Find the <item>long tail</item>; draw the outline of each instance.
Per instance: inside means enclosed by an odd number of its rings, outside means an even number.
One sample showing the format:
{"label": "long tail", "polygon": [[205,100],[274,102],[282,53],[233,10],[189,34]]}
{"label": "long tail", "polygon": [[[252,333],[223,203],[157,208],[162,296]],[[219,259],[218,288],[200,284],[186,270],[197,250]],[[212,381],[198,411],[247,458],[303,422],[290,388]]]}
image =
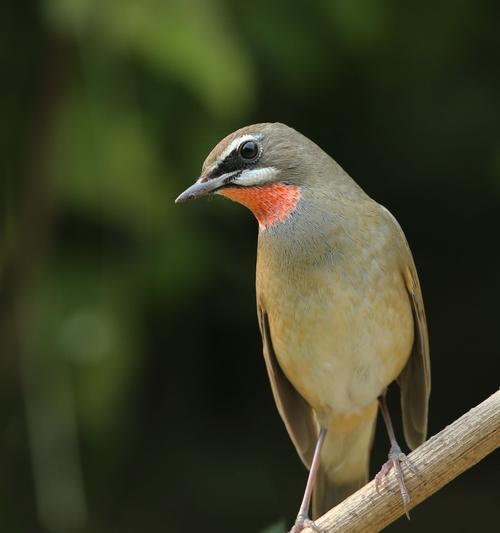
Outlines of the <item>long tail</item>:
{"label": "long tail", "polygon": [[369,474],[369,457],[373,441],[377,410],[376,402],[368,415],[354,428],[349,431],[341,431],[334,426],[328,429],[321,455],[320,464],[313,492],[312,507],[312,518],[316,519],[367,483]]}

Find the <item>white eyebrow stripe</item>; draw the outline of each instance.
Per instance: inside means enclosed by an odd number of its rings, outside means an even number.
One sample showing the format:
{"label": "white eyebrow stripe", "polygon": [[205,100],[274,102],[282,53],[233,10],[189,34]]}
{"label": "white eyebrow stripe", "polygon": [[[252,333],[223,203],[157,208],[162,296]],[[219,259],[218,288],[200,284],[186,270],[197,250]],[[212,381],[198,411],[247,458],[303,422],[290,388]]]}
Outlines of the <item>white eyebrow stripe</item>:
{"label": "white eyebrow stripe", "polygon": [[274,178],[277,173],[277,169],[273,167],[264,167],[266,168],[249,169],[245,170],[238,176],[233,180],[234,184],[245,186],[254,186],[261,185],[268,182]]}
{"label": "white eyebrow stripe", "polygon": [[239,137],[233,140],[217,158],[215,162],[206,172],[211,172],[221,164],[231,152],[237,148],[241,143],[248,141],[257,141],[261,139],[261,135],[250,134],[246,134]]}

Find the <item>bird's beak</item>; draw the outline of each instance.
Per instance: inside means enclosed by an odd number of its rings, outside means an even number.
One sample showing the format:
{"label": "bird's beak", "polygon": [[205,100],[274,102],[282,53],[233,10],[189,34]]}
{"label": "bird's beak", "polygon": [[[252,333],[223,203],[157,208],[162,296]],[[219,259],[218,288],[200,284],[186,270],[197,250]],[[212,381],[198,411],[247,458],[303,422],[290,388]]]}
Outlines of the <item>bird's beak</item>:
{"label": "bird's beak", "polygon": [[200,178],[192,185],[176,198],[175,203],[181,203],[195,199],[200,197],[205,196],[213,192],[225,184],[224,180],[224,176],[208,180],[203,177]]}

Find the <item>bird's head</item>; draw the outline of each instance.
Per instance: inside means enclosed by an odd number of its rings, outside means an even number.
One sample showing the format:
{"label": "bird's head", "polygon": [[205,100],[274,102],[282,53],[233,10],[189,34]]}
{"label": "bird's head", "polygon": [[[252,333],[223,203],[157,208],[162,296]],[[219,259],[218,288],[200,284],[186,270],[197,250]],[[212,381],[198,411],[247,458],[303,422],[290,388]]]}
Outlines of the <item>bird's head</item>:
{"label": "bird's head", "polygon": [[261,230],[288,217],[295,209],[301,197],[301,190],[315,166],[326,154],[305,137],[292,128],[279,123],[263,123],[245,127],[229,135],[217,144],[203,164],[201,177],[176,199],[176,203],[183,202],[213,193],[223,195],[248,207],[258,219]]}

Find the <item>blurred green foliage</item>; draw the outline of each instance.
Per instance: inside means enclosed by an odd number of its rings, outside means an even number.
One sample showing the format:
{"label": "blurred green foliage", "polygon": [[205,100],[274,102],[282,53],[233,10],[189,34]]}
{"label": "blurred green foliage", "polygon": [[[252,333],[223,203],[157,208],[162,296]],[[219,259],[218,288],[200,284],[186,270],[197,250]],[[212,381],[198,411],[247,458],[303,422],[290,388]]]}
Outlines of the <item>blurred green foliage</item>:
{"label": "blurred green foliage", "polygon": [[[447,0],[415,2],[343,0],[289,1],[171,0],[26,0],[6,2],[0,20],[2,80],[1,123],[0,360],[0,532],[282,531],[295,512],[305,475],[275,412],[261,360],[253,291],[255,225],[244,209],[219,200],[174,208],[173,198],[195,179],[205,156],[222,136],[250,122],[279,120],[299,129],[326,149],[376,198],[397,214],[411,242],[421,274],[430,319],[434,378],[431,429],[433,433],[497,388],[498,360],[494,334],[498,313],[498,215],[500,204],[500,43],[498,2],[483,0]],[[415,511],[412,521],[391,526],[392,531],[488,531],[495,522],[493,505],[499,494],[491,458]],[[383,435],[377,437],[374,464],[380,463],[387,450]],[[470,365],[471,353],[480,363]]]}

